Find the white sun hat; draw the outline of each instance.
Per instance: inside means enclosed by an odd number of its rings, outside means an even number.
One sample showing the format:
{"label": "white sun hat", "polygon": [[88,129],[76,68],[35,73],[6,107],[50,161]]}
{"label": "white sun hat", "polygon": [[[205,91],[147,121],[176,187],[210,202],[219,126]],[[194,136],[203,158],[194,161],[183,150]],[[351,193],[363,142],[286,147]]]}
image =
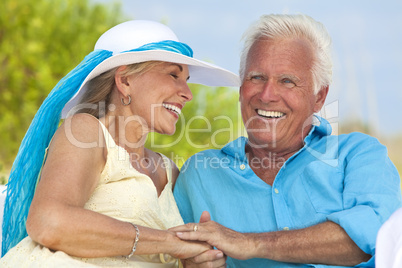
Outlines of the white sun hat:
{"label": "white sun hat", "polygon": [[134,20],[122,23],[105,32],[98,40],[95,45],[94,51],[99,50],[104,50],[112,52],[112,56],[106,59],[93,69],[84,80],[76,94],[67,102],[62,111],[62,118],[66,118],[69,111],[77,105],[87,88],[86,85],[88,81],[105,72],[119,66],[149,61],[158,61],[171,62],[188,65],[190,76],[189,83],[195,83],[210,86],[229,86],[238,87],[241,81],[237,75],[216,65],[192,58],[192,51],[190,47],[185,44],[179,42],[178,38],[170,28],[158,22],[142,20]]}

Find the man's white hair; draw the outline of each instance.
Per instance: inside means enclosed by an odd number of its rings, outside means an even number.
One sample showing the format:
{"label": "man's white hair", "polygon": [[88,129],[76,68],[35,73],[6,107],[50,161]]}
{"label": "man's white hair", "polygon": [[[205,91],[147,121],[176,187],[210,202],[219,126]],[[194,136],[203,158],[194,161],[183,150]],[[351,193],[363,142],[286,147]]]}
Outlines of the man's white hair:
{"label": "man's white hair", "polygon": [[274,14],[270,15],[264,15],[243,34],[244,44],[240,59],[240,77],[242,81],[244,80],[248,54],[251,47],[254,43],[262,37],[266,37],[270,39],[297,38],[303,38],[309,41],[313,47],[314,61],[311,72],[313,77],[314,89],[315,95],[323,87],[329,86],[332,81],[331,39],[328,32],[322,23],[316,21],[309,16],[300,14],[294,15],[281,15]]}

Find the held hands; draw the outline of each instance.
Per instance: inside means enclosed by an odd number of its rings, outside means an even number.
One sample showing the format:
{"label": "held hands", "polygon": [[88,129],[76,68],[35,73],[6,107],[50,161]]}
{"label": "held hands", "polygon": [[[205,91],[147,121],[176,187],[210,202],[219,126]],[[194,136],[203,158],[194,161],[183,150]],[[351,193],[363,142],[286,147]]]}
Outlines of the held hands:
{"label": "held hands", "polygon": [[252,249],[251,246],[253,246],[248,238],[247,234],[239,233],[210,220],[210,216],[208,212],[204,211],[201,216],[200,222],[199,224],[191,223],[169,229],[171,231],[175,232],[178,237],[183,240],[199,241],[203,241],[216,248],[228,256],[238,259],[247,259],[251,257],[244,249]]}
{"label": "held hands", "polygon": [[175,258],[182,259],[194,258],[203,254],[206,252],[208,252],[211,248],[207,243],[199,241],[186,241],[178,239],[177,240],[178,237],[173,233],[172,232],[173,241],[172,239],[173,244],[171,244],[170,248],[171,252],[165,252],[167,253]]}
{"label": "held hands", "polygon": [[[209,249],[194,257],[190,258],[182,258],[182,262],[185,268],[201,267],[213,267],[217,268],[222,267],[226,267],[226,257],[221,250],[213,250],[212,246],[208,245]],[[202,214],[200,219],[200,223],[202,223],[210,221],[210,216],[208,212]],[[180,228],[187,225],[183,225],[169,229],[169,231],[176,232],[174,231],[176,228]],[[199,226],[193,224],[191,226]],[[192,240],[187,240],[190,241]],[[194,240],[197,241],[199,240]]]}
{"label": "held hands", "polygon": [[193,258],[192,258],[181,260],[185,268],[213,268],[211,267],[218,268],[226,267],[226,258],[222,252],[217,250],[215,250],[211,249],[207,251]]}

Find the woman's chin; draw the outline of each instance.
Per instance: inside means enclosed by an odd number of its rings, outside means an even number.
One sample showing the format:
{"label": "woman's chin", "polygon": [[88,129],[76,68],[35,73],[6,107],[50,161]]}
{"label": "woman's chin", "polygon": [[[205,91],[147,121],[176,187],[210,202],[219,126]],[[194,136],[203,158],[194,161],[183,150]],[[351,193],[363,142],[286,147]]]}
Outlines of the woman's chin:
{"label": "woman's chin", "polygon": [[167,135],[170,136],[174,135],[176,131],[176,130],[175,126],[173,129],[169,129],[157,130],[153,131],[159,134]]}

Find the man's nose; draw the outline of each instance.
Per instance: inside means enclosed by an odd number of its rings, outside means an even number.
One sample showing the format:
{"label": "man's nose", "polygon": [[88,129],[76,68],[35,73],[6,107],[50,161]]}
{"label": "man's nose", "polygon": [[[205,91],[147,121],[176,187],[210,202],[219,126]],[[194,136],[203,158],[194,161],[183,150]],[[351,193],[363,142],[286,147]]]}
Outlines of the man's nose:
{"label": "man's nose", "polygon": [[272,81],[268,80],[264,85],[262,88],[261,92],[259,94],[259,99],[263,102],[267,102],[265,103],[276,101],[280,100],[279,99],[279,92],[280,94],[278,87]]}

